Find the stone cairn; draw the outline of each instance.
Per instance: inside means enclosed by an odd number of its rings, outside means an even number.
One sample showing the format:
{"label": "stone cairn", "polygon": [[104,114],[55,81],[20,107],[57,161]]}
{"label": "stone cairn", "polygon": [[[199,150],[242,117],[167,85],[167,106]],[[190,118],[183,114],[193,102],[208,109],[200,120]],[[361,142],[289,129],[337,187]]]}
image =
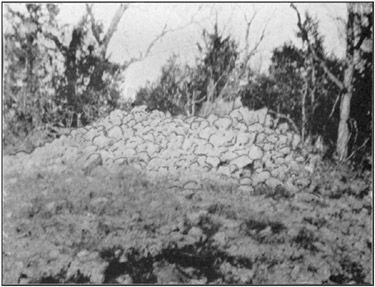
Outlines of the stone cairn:
{"label": "stone cairn", "polygon": [[22,152],[4,158],[4,171],[14,170],[24,174],[37,170],[47,170],[53,172],[60,172],[75,168],[90,176],[101,169],[118,171],[131,166],[145,173],[150,177],[166,177],[204,179],[210,178],[228,182],[234,182],[241,190],[252,190],[260,184],[275,188],[280,185],[295,189],[308,185],[309,171],[304,165],[305,159],[298,150],[300,136],[291,131],[286,123],[275,126],[275,121],[267,112],[266,108],[254,112],[242,107],[233,110],[229,115],[221,117],[212,114],[207,117],[173,117],[168,113],[157,111],[147,112],[145,106],[137,106],[129,112],[115,110],[107,117],[85,127],[76,129],[54,141],[36,149],[30,155]]}

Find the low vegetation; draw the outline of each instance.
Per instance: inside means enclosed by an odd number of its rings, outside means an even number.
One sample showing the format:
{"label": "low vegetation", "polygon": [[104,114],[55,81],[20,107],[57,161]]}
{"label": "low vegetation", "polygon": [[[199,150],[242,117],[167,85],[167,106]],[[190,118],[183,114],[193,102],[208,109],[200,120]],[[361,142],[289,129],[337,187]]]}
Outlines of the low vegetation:
{"label": "low vegetation", "polygon": [[287,190],[262,188],[251,194],[237,190],[235,186],[219,186],[213,182],[204,182],[203,188],[192,192],[187,192],[166,180],[149,180],[130,168],[116,174],[104,173],[100,176],[90,177],[73,170],[66,174],[36,173],[27,178],[18,178],[14,175],[7,175],[4,190],[3,283],[51,283],[128,284],[132,283],[225,284],[371,284],[373,277],[371,260],[372,252],[372,186],[369,174],[360,176],[343,167],[337,170],[325,164],[313,178],[310,187],[292,196]]}

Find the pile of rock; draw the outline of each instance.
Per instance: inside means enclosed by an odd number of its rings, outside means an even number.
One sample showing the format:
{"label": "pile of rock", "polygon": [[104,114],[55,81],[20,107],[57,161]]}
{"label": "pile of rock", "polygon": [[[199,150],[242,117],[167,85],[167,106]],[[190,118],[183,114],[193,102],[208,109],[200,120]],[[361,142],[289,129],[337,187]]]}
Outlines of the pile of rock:
{"label": "pile of rock", "polygon": [[[160,111],[147,112],[145,106],[138,106],[128,113],[117,109],[107,117],[83,128],[73,130],[70,134],[36,149],[32,154],[19,153],[6,161],[10,162],[6,168],[15,168],[18,162],[18,168],[24,168],[24,171],[40,168],[56,171],[73,166],[81,169],[88,175],[100,166],[110,170],[118,170],[130,165],[145,172],[150,176],[167,176],[180,177],[184,175],[191,175],[199,178],[212,176],[217,178],[236,181],[243,189],[263,183],[271,187],[275,187],[280,184],[301,185],[301,176],[306,179],[306,172],[303,165],[305,159],[297,151],[300,140],[300,136],[290,131],[286,123],[274,127],[274,120],[267,112],[266,108],[256,111],[251,111],[243,107],[233,110],[228,116],[220,117],[212,114],[207,117],[186,117],[174,118]],[[306,185],[306,180],[302,183]]]}

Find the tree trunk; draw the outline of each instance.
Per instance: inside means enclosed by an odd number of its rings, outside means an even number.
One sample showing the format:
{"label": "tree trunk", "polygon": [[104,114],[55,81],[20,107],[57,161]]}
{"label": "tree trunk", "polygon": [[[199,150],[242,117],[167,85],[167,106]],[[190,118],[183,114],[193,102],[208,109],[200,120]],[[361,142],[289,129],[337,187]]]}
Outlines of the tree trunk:
{"label": "tree trunk", "polygon": [[306,133],[306,128],[305,130],[306,124],[306,98],[308,90],[308,80],[306,75],[304,90],[302,94],[302,102],[301,106],[302,120],[302,125],[301,129],[302,143],[306,142],[305,141]]}
{"label": "tree trunk", "polygon": [[346,31],[346,45],[347,43],[346,52],[346,67],[344,75],[344,89],[340,104],[340,117],[336,147],[336,150],[339,160],[342,161],[346,159],[348,154],[348,145],[350,137],[350,133],[348,123],[350,116],[350,110],[351,100],[353,92],[353,78],[355,62],[358,58],[359,51],[354,48],[355,35],[354,34],[354,10],[353,3],[348,3],[348,17]]}

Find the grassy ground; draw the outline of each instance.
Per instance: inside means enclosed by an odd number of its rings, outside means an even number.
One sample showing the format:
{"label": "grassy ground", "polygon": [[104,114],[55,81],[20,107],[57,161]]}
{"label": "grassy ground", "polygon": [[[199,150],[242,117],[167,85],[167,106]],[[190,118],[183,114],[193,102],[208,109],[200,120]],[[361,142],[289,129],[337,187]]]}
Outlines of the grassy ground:
{"label": "grassy ground", "polygon": [[258,188],[253,194],[237,191],[235,186],[220,186],[212,182],[204,182],[203,187],[197,190],[184,190],[161,179],[156,182],[130,169],[114,174],[104,172],[92,178],[74,170],[64,174],[42,173],[36,172],[26,179],[14,174],[4,174],[3,229],[3,283],[100,283],[125,284],[135,283],[234,284],[369,284],[373,283],[372,264],[372,185],[368,180],[355,178],[353,174],[327,167],[315,175],[309,188],[293,194],[280,187],[273,190]]}

